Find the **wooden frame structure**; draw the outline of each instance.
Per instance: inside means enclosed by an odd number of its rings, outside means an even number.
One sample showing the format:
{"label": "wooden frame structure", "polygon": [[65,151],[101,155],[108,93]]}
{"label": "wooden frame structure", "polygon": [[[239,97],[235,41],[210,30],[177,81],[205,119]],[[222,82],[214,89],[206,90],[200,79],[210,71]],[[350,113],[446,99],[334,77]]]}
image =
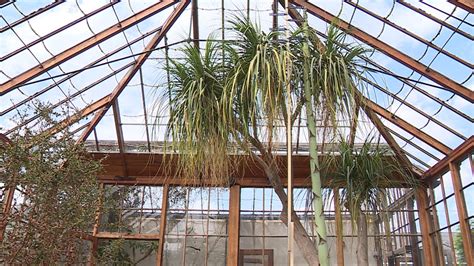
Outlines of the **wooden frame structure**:
{"label": "wooden frame structure", "polygon": [[[30,94],[8,106],[0,106],[0,115],[6,117],[18,109],[24,108],[35,100],[56,89],[89,70],[121,61],[110,58],[128,49],[131,53],[124,58],[133,60],[91,82],[56,103],[55,108],[70,103],[102,85],[111,77],[118,79],[117,86],[104,88],[105,94],[78,108],[55,127],[50,129],[46,134],[56,134],[65,128],[75,126],[79,143],[94,139],[95,147],[90,156],[105,159],[105,172],[98,178],[102,185],[163,185],[163,197],[167,199],[170,185],[188,185],[179,180],[168,179],[159,168],[160,154],[153,154],[147,114],[144,77],[145,65],[153,56],[175,23],[186,10],[190,8],[191,17],[189,40],[199,47],[200,41],[200,20],[204,11],[197,0],[162,0],[136,12],[132,10],[130,16],[124,19],[117,18],[117,22],[74,45],[50,57],[15,75],[7,75],[2,71],[7,80],[0,84],[0,97],[5,98],[26,88],[30,90]],[[472,175],[474,138],[461,127],[454,126],[440,118],[431,118],[429,113],[399,95],[396,88],[377,88],[380,92],[427,119],[426,124],[421,127],[400,114],[399,108],[391,108],[366,95],[360,95],[360,108],[394,152],[395,158],[411,169],[423,185],[414,192],[418,209],[424,265],[436,265],[436,261],[443,255],[439,236],[442,229],[436,216],[436,205],[448,207],[446,201],[454,197],[459,222],[446,225],[452,237],[453,226],[458,226],[463,236],[463,245],[468,265],[474,265],[471,223],[474,217],[469,213],[464,193],[472,185],[472,181],[466,184],[460,173],[460,164],[468,160]],[[390,70],[367,58],[361,58],[380,73],[391,77],[405,86],[420,93],[429,100],[440,106],[434,116],[443,109],[469,127],[474,120],[467,112],[458,109],[451,99],[455,98],[472,105],[474,101],[474,91],[466,86],[472,75],[462,82],[408,54],[395,46],[383,41],[377,36],[347,20],[337,20],[336,15],[306,0],[292,0],[289,14],[295,23],[301,22],[301,10],[305,10],[316,20],[326,23],[335,22],[340,29],[421,77],[417,80],[400,72]],[[239,251],[240,209],[240,187],[265,187],[269,185],[261,169],[252,164],[240,172],[230,190],[228,253],[227,265],[238,265]],[[132,80],[140,76],[141,100],[146,121],[139,126],[146,126],[147,141],[137,146],[147,146],[146,153],[133,153],[133,143],[126,138],[124,109],[119,100],[125,90],[131,90]],[[417,43],[446,56],[449,60],[472,68],[472,62],[398,24],[389,18],[349,0],[344,0],[341,6],[354,8],[354,14],[361,12],[406,36],[414,39]],[[27,43],[22,41],[23,45],[10,52],[1,55],[0,60],[9,62],[28,52],[32,53],[33,48],[42,45],[49,51],[45,43],[76,25],[90,20],[97,15],[114,9],[121,4],[114,0],[54,30]],[[393,5],[428,19],[443,29],[448,29],[453,36],[473,40],[473,35],[462,27],[470,23],[451,14],[447,17],[460,22],[457,27],[447,20],[434,15],[430,11],[439,10],[425,3],[414,5],[406,1],[395,1]],[[97,248],[97,239],[148,239],[159,240],[157,252],[157,265],[163,265],[165,231],[155,235],[126,234],[98,232],[98,218],[93,232],[89,237],[93,243],[93,250]],[[100,45],[122,34],[126,42],[78,69],[67,72],[62,70],[62,66],[93,49],[103,49]],[[51,12],[66,1],[56,1],[10,22],[0,28],[0,32],[16,33],[18,26]],[[298,187],[309,187],[307,158],[302,155],[294,158],[294,173],[293,186]],[[116,141],[111,145],[98,138],[96,131],[111,107]],[[136,28],[140,31],[138,27],[172,9],[163,22],[135,39],[128,39],[125,32]],[[11,206],[15,188],[1,188],[5,197],[2,208],[3,213],[0,235],[2,241],[5,226],[3,222]],[[433,136],[427,128],[428,123],[448,133],[456,140],[449,144]],[[470,1],[449,1],[454,6],[468,15],[474,11]],[[0,141],[7,142],[8,136],[20,127],[35,121],[37,117],[33,116],[25,124],[17,127],[2,129],[5,135],[0,134]],[[342,236],[337,236],[338,265],[344,265]],[[146,39],[147,43],[139,53],[134,53],[132,46]],[[278,1],[273,1],[274,25],[278,25]],[[443,190],[441,199],[435,198],[439,179]],[[453,186],[453,194],[446,195],[444,187],[447,182]],[[452,93],[449,98],[441,99],[436,90]],[[161,215],[159,228],[166,228],[166,215]],[[431,157],[435,163],[418,158],[416,154]],[[60,79],[54,79],[50,74],[61,69]],[[357,127],[351,128],[351,143],[355,138]],[[166,213],[168,205],[164,199],[161,212]],[[224,22],[225,5],[222,0],[222,26]],[[105,147],[115,152],[103,153],[100,149]],[[367,79],[366,84],[373,86],[373,81]],[[450,181],[444,176],[446,172],[450,174]],[[424,170],[417,162],[429,167]],[[336,215],[338,224],[343,217]],[[282,173],[282,180],[285,185],[287,181]],[[171,45],[166,43],[164,48],[168,50]],[[46,86],[41,85],[50,81],[54,82]],[[412,226],[415,222],[413,216],[410,221]],[[252,9],[247,5],[247,14]],[[92,256],[89,263],[94,264]]]}

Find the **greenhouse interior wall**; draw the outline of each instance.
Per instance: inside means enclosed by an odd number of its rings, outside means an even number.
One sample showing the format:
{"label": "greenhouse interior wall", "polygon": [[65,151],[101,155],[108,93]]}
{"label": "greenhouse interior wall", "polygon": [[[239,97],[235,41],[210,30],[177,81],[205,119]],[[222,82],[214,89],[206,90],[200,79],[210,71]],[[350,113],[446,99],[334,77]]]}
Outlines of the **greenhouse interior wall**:
{"label": "greenhouse interior wall", "polygon": [[[213,187],[180,186],[181,180],[152,177],[123,178],[116,176],[104,175],[101,180],[105,210],[101,213],[92,234],[93,238],[88,241],[89,250],[85,250],[84,259],[91,259],[90,254],[103,255],[112,241],[122,245],[127,259],[139,265],[232,265],[232,260],[240,265],[288,265],[288,228],[281,220],[282,206],[272,188],[261,183],[257,187],[248,185],[255,182],[256,177],[237,179],[235,184],[227,188]],[[463,160],[437,178],[426,188],[387,188],[385,208],[367,212],[369,223],[368,228],[370,265],[427,265],[426,260],[431,259],[440,265],[461,265],[455,261],[459,255],[459,244],[455,243],[461,241],[460,222],[462,218],[472,226],[473,215],[470,211],[465,218],[460,214],[464,210],[472,210],[472,201],[464,199],[474,188],[471,176],[459,175],[459,171],[468,174],[471,170],[470,160]],[[334,196],[338,189],[326,187],[324,212],[327,223],[331,264],[357,265],[355,258],[357,250],[357,224],[351,222],[350,216],[343,206],[337,206]],[[295,176],[297,186],[294,190],[294,208],[306,229],[314,237],[314,223],[310,188],[303,185],[309,181]],[[110,175],[121,170],[112,153],[105,152],[99,156],[109,155],[108,160],[104,162]],[[308,265],[296,248],[294,255],[295,265]],[[425,241],[429,242],[432,254],[427,254]],[[130,156],[144,156],[129,152]],[[137,167],[146,173],[150,170]],[[342,208],[337,213],[335,208]]]}
{"label": "greenhouse interior wall", "polygon": [[[282,207],[272,188],[243,186],[236,184],[229,188],[180,186],[166,184],[156,185],[120,185],[109,180],[104,183],[104,202],[108,200],[108,209],[101,214],[90,252],[103,252],[101,244],[110,241],[121,241],[129,259],[141,265],[154,265],[160,260],[163,265],[225,265],[228,261],[231,248],[238,248],[238,265],[288,265],[288,228],[280,219]],[[386,208],[369,212],[369,243],[370,265],[425,265],[425,259],[429,256],[423,248],[422,237],[423,231],[427,229],[435,256],[433,260],[445,265],[460,265],[455,261],[458,251],[455,242],[460,240],[460,236],[458,208],[449,210],[447,206],[457,206],[456,199],[470,193],[474,187],[471,178],[449,172],[434,180],[430,188],[415,190],[408,188],[387,188]],[[345,265],[358,265],[354,260],[356,251],[357,224],[352,223],[347,212],[343,209],[338,216],[335,211],[334,195],[338,189],[326,188],[325,192],[328,196],[324,210],[327,221],[331,266],[343,260]],[[294,188],[294,207],[308,232],[314,232],[314,224],[308,188]],[[296,249],[295,255],[295,265],[308,265]],[[462,168],[470,168],[468,159],[458,165]],[[467,221],[474,221],[473,213],[468,213]],[[420,219],[420,211],[424,213],[427,220]],[[340,232],[336,227],[338,221],[343,228]],[[462,186],[456,191],[456,182]],[[425,229],[419,224],[425,222]],[[467,205],[473,204],[468,200]]]}

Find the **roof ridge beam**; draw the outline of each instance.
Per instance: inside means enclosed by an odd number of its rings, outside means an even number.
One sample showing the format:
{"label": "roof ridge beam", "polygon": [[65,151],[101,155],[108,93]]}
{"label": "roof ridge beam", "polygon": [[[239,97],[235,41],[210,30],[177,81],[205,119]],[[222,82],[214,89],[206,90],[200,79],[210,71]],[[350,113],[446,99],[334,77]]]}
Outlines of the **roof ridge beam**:
{"label": "roof ridge beam", "polygon": [[42,74],[64,62],[77,55],[106,40],[134,25],[171,6],[178,2],[177,0],[163,0],[116,24],[72,47],[51,58],[28,70],[20,74],[6,82],[0,85],[0,96],[5,94],[20,86],[22,84]]}
{"label": "roof ridge beam", "polygon": [[447,90],[456,94],[470,102],[474,102],[474,92],[450,79],[438,72],[428,67],[391,46],[354,26],[342,20],[338,20],[337,17],[322,9],[304,0],[292,0],[293,3],[305,8],[310,13],[328,23],[331,23],[337,19],[336,26],[350,35],[377,49],[381,52],[402,64],[426,77],[442,86]]}

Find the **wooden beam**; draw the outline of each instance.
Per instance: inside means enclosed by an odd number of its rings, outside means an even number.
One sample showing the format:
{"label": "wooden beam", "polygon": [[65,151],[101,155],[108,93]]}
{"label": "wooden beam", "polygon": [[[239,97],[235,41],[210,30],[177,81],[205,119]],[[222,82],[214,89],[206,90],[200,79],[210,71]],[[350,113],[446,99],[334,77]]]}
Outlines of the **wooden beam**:
{"label": "wooden beam", "polygon": [[[163,184],[182,185],[206,185],[215,186],[216,184],[209,180],[185,180],[175,176],[174,169],[167,167],[169,162],[164,163],[164,155],[156,153],[107,153],[95,152],[90,154],[95,160],[101,160],[103,167],[103,172],[99,174],[99,181],[108,184],[123,184],[159,185]],[[261,167],[259,163],[253,160],[248,155],[235,155],[236,157],[231,159],[236,162],[233,177],[236,184],[247,187],[267,187],[270,185],[264,170]],[[310,173],[309,166],[309,156],[300,154],[298,155],[293,155],[293,179],[295,187],[310,187],[311,181],[309,177]],[[276,155],[277,165],[281,166],[280,171],[280,176],[285,185],[287,180],[285,165],[286,156],[282,155]],[[124,156],[128,167],[129,177],[123,177],[122,156]],[[395,175],[392,180],[402,180],[403,176]],[[387,161],[396,160],[392,155],[387,155]],[[172,158],[168,157],[167,160],[177,160],[177,157]],[[321,156],[321,161],[325,160],[324,156]],[[394,186],[394,184],[387,184],[387,186]]]}
{"label": "wooden beam", "polygon": [[423,174],[422,178],[428,181],[432,181],[434,179],[439,177],[445,173],[449,170],[449,163],[457,163],[463,160],[468,157],[473,153],[474,149],[474,136],[472,136],[465,141],[446,156],[441,160],[434,165]]}
{"label": "wooden beam", "polygon": [[96,253],[98,248],[98,240],[97,235],[99,231],[100,223],[101,208],[102,208],[104,196],[104,184],[100,183],[99,186],[99,196],[98,205],[96,211],[95,219],[92,234],[92,241],[88,258],[88,265],[96,265],[95,258]]}
{"label": "wooden beam", "polygon": [[194,43],[195,47],[199,49],[200,44],[199,39],[199,26],[198,7],[198,0],[191,0],[191,6],[192,4],[191,11],[192,21],[193,35]]}
{"label": "wooden beam", "polygon": [[230,187],[229,210],[228,238],[227,261],[227,266],[239,265],[239,252],[240,248],[239,244],[240,228],[240,185],[234,185]]}
{"label": "wooden beam", "polygon": [[[24,72],[4,83],[0,85],[0,96],[4,95],[24,83],[40,75],[79,54],[100,43],[129,28],[157,13],[171,6],[178,2],[175,0],[163,0],[124,20],[114,25],[78,44],[41,63],[38,65]],[[184,3],[188,1],[180,1]]]}
{"label": "wooden beam", "polygon": [[108,102],[106,106],[99,112],[95,116],[90,123],[90,124],[79,138],[78,142],[84,141],[86,139],[108,110],[113,102],[115,101],[144,63],[147,59],[151,53],[151,50],[156,47],[174,23],[185,9],[188,4],[190,0],[182,0],[176,8],[172,13],[167,19],[159,32],[157,32],[147,45],[144,50],[146,53],[141,54],[136,60],[135,63],[124,76],[117,85],[113,91],[108,97]]}
{"label": "wooden beam", "polygon": [[448,147],[430,135],[413,126],[413,125],[409,123],[392,113],[388,111],[374,102],[366,98],[364,104],[378,114],[387,120],[396,125],[405,131],[411,134],[445,155],[449,154],[452,150]]}
{"label": "wooden beam", "polygon": [[415,196],[419,213],[420,228],[422,235],[422,246],[424,257],[424,264],[428,266],[435,265],[434,255],[434,251],[430,234],[431,234],[430,229],[430,222],[431,218],[428,209],[428,197],[427,193],[426,188],[422,187],[418,187],[420,188],[416,188]]}
{"label": "wooden beam", "polygon": [[168,200],[169,190],[169,186],[164,184],[163,188],[162,201],[162,205],[160,221],[160,232],[159,230],[160,237],[160,241],[158,246],[157,255],[157,265],[159,266],[163,265],[163,258],[164,246],[166,230],[167,218]]}
{"label": "wooden beam", "polygon": [[112,105],[114,118],[114,122],[116,131],[117,139],[118,143],[119,151],[122,155],[123,176],[128,176],[128,170],[127,163],[123,154],[125,152],[124,147],[124,142],[122,126],[121,119],[120,111],[119,107],[118,100],[115,100]]}
{"label": "wooden beam", "polygon": [[385,43],[352,25],[342,20],[338,20],[338,18],[323,9],[304,0],[292,0],[293,3],[307,9],[313,15],[328,23],[336,22],[336,25],[342,30],[354,37],[375,48],[386,55],[435,82],[442,86],[447,90],[456,94],[470,102],[474,102],[474,92],[450,79],[435,70],[429,68],[418,61],[401,52],[397,49]]}
{"label": "wooden beam", "polygon": [[133,233],[113,232],[100,232],[95,235],[99,239],[117,239],[136,240],[160,240],[160,235],[158,234],[145,234]]}
{"label": "wooden beam", "polygon": [[336,245],[337,265],[340,266],[344,266],[344,246],[343,235],[344,233],[342,219],[342,215],[340,205],[339,192],[339,188],[335,188],[334,190],[333,188],[334,198],[335,213],[336,235]]}
{"label": "wooden beam", "polygon": [[[2,216],[0,222],[0,243],[4,242],[3,241],[6,226],[8,222],[8,217],[13,202],[14,194],[16,188],[16,184],[10,184],[3,190],[4,196],[4,201],[2,205]],[[6,145],[10,145],[11,143],[10,139],[6,136],[4,134],[0,133],[0,142],[4,143]]]}
{"label": "wooden beam", "polygon": [[448,0],[448,2],[469,12],[470,13],[474,13],[474,1],[470,0]]}
{"label": "wooden beam", "polygon": [[[449,169],[451,173],[452,180],[457,210],[459,218],[459,222],[462,236],[462,240],[464,249],[464,256],[468,265],[474,265],[474,250],[473,243],[472,234],[468,218],[466,203],[463,192],[462,187],[461,179],[459,171],[459,164],[451,162],[449,164]],[[472,195],[468,196],[472,198]]]}
{"label": "wooden beam", "polygon": [[10,139],[5,135],[6,134],[0,133],[0,142],[7,143],[5,144],[9,144],[11,143]]}
{"label": "wooden beam", "polygon": [[474,40],[474,36],[454,26],[449,23],[430,14],[422,9],[412,5],[404,0],[397,0],[397,4],[398,3],[412,10],[417,13],[426,17],[441,25],[442,26],[447,28],[458,33],[471,40]]}
{"label": "wooden beam", "polygon": [[363,103],[362,108],[367,116],[372,122],[382,136],[387,142],[387,143],[395,154],[400,163],[409,169],[411,169],[414,175],[418,178],[420,177],[422,173],[419,169],[414,167],[410,160],[407,157],[405,153],[398,144],[392,135],[388,131],[386,127],[382,122],[375,112],[371,108],[364,104]]}
{"label": "wooden beam", "polygon": [[102,98],[87,106],[75,114],[67,118],[60,122],[56,125],[44,132],[44,134],[48,135],[52,135],[70,126],[75,123],[94,112],[104,107],[108,102],[108,96],[106,96]]}

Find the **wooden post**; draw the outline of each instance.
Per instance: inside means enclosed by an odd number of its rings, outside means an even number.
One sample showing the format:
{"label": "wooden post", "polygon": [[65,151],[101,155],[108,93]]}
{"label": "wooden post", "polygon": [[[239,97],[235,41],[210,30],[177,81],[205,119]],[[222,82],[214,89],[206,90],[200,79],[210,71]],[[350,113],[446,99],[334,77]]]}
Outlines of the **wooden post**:
{"label": "wooden post", "polygon": [[2,207],[2,216],[0,222],[0,243],[4,242],[3,241],[6,226],[8,222],[8,218],[13,201],[15,189],[15,185],[11,185],[4,189],[6,195],[4,203]]}
{"label": "wooden post", "polygon": [[[8,222],[7,218],[9,214],[13,201],[15,189],[16,189],[16,185],[12,184],[4,188],[5,196],[2,208],[2,214],[0,222],[0,243],[4,242],[3,241],[5,229]],[[6,136],[4,134],[0,133],[0,142],[2,142],[8,145],[12,143],[11,142],[10,139]]]}
{"label": "wooden post", "polygon": [[162,203],[161,215],[160,220],[160,238],[157,253],[157,265],[160,266],[163,264],[163,255],[164,245],[166,230],[167,214],[168,204],[168,200],[169,184],[168,186],[167,184],[163,186]]}
{"label": "wooden post", "polygon": [[336,231],[336,245],[337,261],[337,265],[342,266],[344,266],[344,249],[343,236],[344,232],[343,228],[341,211],[339,199],[339,190],[340,189],[337,188],[333,189],[334,193],[334,195],[335,215]]}
{"label": "wooden post", "polygon": [[233,185],[230,189],[229,215],[228,230],[228,243],[227,262],[227,266],[233,266],[238,265],[239,251],[239,244],[240,222],[240,185]]}
{"label": "wooden post", "polygon": [[427,192],[425,187],[420,187],[416,189],[415,195],[416,197],[419,214],[420,225],[422,236],[422,240],[424,259],[424,265],[430,266],[434,265],[434,252],[432,243],[430,235],[430,215],[427,209],[428,205],[428,197]]}
{"label": "wooden post", "polygon": [[100,182],[99,187],[99,202],[96,211],[95,221],[92,234],[92,244],[89,255],[88,260],[88,265],[96,265],[95,262],[95,256],[97,251],[98,245],[98,241],[97,234],[99,233],[100,219],[101,210],[103,202],[104,194],[104,184]]}
{"label": "wooden post", "polygon": [[[418,233],[416,228],[415,217],[413,210],[414,208],[414,200],[415,199],[411,198],[407,200],[408,215],[409,225],[409,230],[410,234],[417,234]],[[421,265],[418,246],[417,241],[418,243],[418,237],[414,235],[410,236],[410,243],[412,250],[412,257],[413,265],[415,266],[419,266]]]}
{"label": "wooden post", "polygon": [[459,164],[450,162],[449,167],[451,174],[456,204],[458,214],[463,243],[465,258],[468,265],[474,265],[474,255],[472,238],[470,226],[468,219],[467,210],[463,192],[462,187],[461,180],[459,172]]}

